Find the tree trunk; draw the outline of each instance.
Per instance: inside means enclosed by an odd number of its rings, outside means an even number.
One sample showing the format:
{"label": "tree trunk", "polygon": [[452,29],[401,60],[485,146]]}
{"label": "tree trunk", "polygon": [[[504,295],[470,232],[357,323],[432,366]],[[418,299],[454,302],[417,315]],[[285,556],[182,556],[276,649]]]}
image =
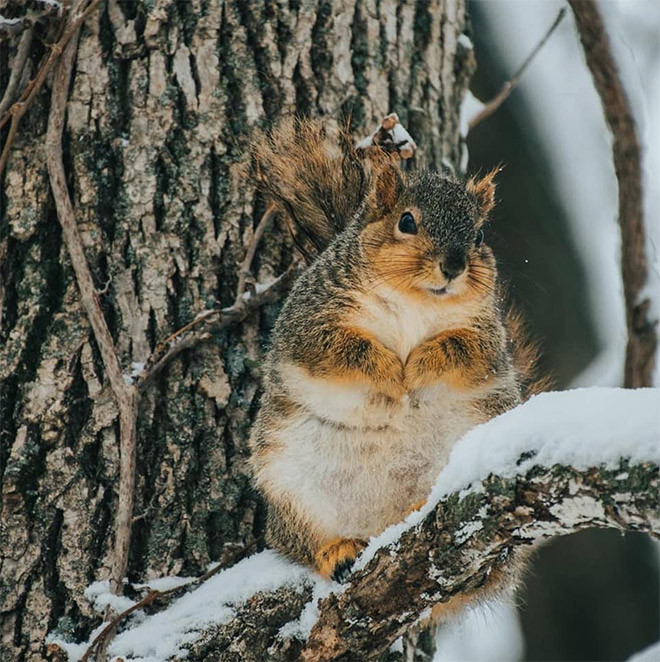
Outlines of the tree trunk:
{"label": "tree trunk", "polygon": [[[244,175],[246,137],[253,126],[265,126],[292,112],[333,117],[350,114],[355,133],[365,134],[387,113],[395,110],[416,140],[427,165],[460,163],[459,107],[474,64],[469,44],[459,37],[466,28],[464,0],[397,2],[385,0],[300,3],[203,0],[106,1],[88,18],[82,30],[69,97],[63,147],[69,189],[87,257],[124,373],[145,362],[161,340],[206,309],[231,304],[246,246],[265,207]],[[50,192],[44,142],[49,105],[48,85],[38,96],[23,121],[3,175],[0,222],[0,470],[2,494],[0,529],[0,659],[43,660],[47,632],[80,641],[99,621],[82,592],[92,581],[109,578],[119,469],[117,408],[80,298]],[[276,309],[271,305],[240,324],[216,333],[212,341],[181,353],[154,382],[139,404],[136,494],[128,573],[130,581],[171,574],[199,575],[212,560],[227,564],[262,545],[263,511],[246,477],[247,433],[258,402],[260,361]],[[253,271],[259,281],[283,272],[292,250],[283,229],[275,225],[262,241]],[[28,64],[34,78],[45,51],[36,39]],[[16,43],[4,44],[1,56],[16,57]],[[0,71],[0,96],[8,81],[8,71]]]}

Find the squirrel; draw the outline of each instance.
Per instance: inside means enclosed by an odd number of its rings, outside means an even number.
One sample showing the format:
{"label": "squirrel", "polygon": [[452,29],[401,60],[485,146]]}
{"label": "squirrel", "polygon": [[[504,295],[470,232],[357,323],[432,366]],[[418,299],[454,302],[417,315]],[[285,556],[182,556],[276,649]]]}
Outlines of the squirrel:
{"label": "squirrel", "polygon": [[[434,171],[404,172],[397,162],[416,148],[393,113],[384,119],[378,131],[356,146],[346,131],[334,137],[318,120],[291,118],[255,138],[252,145],[252,174],[262,192],[284,212],[299,248],[311,264],[292,287],[275,324],[264,369],[263,396],[250,437],[251,471],[268,507],[266,541],[291,559],[312,567],[324,577],[344,582],[366,541],[423,505],[453,446],[468,430],[519,404],[523,398],[527,374],[516,366],[499,293],[495,258],[482,229],[495,202],[495,172],[466,181]],[[523,346],[519,363],[534,362],[529,349]]]}

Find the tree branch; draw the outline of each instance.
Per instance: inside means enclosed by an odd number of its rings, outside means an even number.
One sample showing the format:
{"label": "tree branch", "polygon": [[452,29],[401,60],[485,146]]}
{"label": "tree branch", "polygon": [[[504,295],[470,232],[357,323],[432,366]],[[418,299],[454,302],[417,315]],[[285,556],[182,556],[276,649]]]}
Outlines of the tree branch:
{"label": "tree branch", "polygon": [[[245,559],[171,605],[170,613],[162,612],[119,635],[109,653],[129,658],[158,653],[162,658],[175,659],[188,647],[188,661],[217,660],[259,661],[376,659],[399,637],[424,619],[437,604],[443,617],[489,593],[512,588],[528,547],[537,541],[593,527],[646,532],[660,539],[660,451],[656,409],[660,390],[592,389],[542,394],[467,433],[455,446],[424,508],[373,539],[357,561],[349,582],[340,588],[269,551]],[[163,626],[168,629],[168,639],[161,645]],[[199,613],[199,619],[188,620],[187,615]]]}
{"label": "tree branch", "polygon": [[10,77],[2,98],[0,102],[0,117],[2,117],[12,103],[19,85],[22,78],[26,62],[31,48],[34,31],[34,28],[29,28],[22,34],[18,44],[15,56],[12,62]]}
{"label": "tree branch", "polygon": [[526,70],[541,49],[561,22],[567,9],[562,8],[559,12],[555,20],[544,36],[509,80],[505,82],[500,90],[490,101],[486,102],[482,109],[478,112],[469,120],[468,127],[468,132],[497,111],[510,95],[511,93],[519,83]]}
{"label": "tree branch", "polygon": [[253,260],[257,249],[266,229],[276,214],[276,206],[271,204],[263,215],[254,231],[252,239],[249,245],[239,271],[239,276],[234,305],[238,305],[246,290]]}
{"label": "tree branch", "polygon": [[242,297],[238,298],[232,306],[220,309],[212,309],[204,311],[188,324],[172,334],[156,348],[145,365],[145,369],[136,381],[136,386],[140,394],[145,392],[154,381],[155,377],[177,356],[185,350],[212,339],[212,334],[234,323],[240,322],[249,316],[252,312],[265,305],[276,301],[290,286],[300,272],[301,262],[295,258],[286,271],[265,287],[252,293],[244,292]]}
{"label": "tree branch", "polygon": [[300,260],[295,258],[286,271],[268,285],[259,287],[247,282],[251,267],[259,244],[267,228],[277,212],[275,205],[270,205],[261,218],[254,232],[239,271],[237,289],[233,306],[206,310],[200,313],[190,322],[173,333],[157,346],[145,365],[144,369],[136,381],[137,390],[143,394],[153,382],[156,376],[177,356],[183,351],[203,342],[211,340],[212,334],[230,325],[244,320],[250,313],[268,303],[275,301],[291,284],[299,274],[301,266]]}
{"label": "tree branch", "polygon": [[645,233],[643,217],[641,155],[633,114],[617,69],[601,16],[594,0],[569,0],[576,22],[588,66],[601,101],[605,118],[613,137],[612,147],[614,164],[618,183],[619,203],[619,222],[622,244],[621,266],[626,310],[626,319],[628,336],[624,377],[624,385],[628,387],[651,386],[657,344],[656,321],[649,319],[650,300],[641,296],[647,282],[647,259],[645,251]]}
{"label": "tree branch", "polygon": [[580,471],[569,466],[535,467],[514,478],[491,476],[481,484],[484,489],[454,493],[440,500],[433,510],[418,524],[407,530],[394,542],[377,550],[365,567],[354,574],[344,592],[332,594],[320,603],[318,619],[307,641],[277,638],[282,625],[299,617],[304,602],[311,594],[309,587],[258,594],[236,609],[237,615],[231,622],[211,629],[192,645],[188,660],[234,660],[238,651],[243,652],[242,660],[322,660],[375,659],[438,603],[461,603],[487,589],[494,579],[505,579],[516,569],[516,551],[540,540],[591,528],[644,531],[660,538],[660,482],[658,466],[649,462],[630,465],[624,460],[615,471],[595,467]]}

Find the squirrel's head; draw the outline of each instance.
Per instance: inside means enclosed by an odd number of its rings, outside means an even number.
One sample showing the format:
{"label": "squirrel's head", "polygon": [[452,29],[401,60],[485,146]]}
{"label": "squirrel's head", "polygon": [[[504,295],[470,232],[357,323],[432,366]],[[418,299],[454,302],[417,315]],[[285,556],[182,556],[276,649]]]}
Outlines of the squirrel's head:
{"label": "squirrel's head", "polygon": [[375,173],[375,183],[361,236],[361,245],[373,269],[375,282],[435,301],[468,296],[479,297],[494,291],[496,271],[492,250],[484,243],[483,225],[494,203],[495,185],[493,180],[498,170],[493,171],[481,179],[471,179],[467,183],[435,172],[422,172],[406,177],[395,164],[386,164]]}

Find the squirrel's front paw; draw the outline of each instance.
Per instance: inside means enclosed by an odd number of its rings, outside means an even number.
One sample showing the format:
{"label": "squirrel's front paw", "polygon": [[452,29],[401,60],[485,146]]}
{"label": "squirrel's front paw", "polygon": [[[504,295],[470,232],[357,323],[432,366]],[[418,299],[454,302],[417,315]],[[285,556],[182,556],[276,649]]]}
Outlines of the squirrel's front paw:
{"label": "squirrel's front paw", "polygon": [[412,352],[409,357],[404,368],[404,382],[405,388],[409,391],[414,391],[428,386],[437,380],[429,366],[427,360],[425,359],[424,352],[417,349]]}
{"label": "squirrel's front paw", "polygon": [[378,383],[375,391],[390,404],[398,403],[407,393],[406,387],[404,385],[403,374],[400,379]]}
{"label": "squirrel's front paw", "polygon": [[320,549],[315,556],[316,566],[319,573],[325,578],[340,582],[345,581],[349,574],[357,556],[365,546],[364,541],[357,539],[335,538]]}

